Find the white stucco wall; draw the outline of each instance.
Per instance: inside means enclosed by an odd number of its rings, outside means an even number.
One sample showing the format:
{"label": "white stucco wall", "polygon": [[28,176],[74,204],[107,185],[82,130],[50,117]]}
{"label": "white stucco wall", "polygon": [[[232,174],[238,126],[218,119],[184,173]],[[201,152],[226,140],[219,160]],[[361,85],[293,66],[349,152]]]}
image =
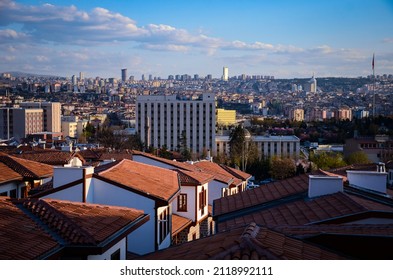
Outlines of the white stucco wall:
{"label": "white stucco wall", "polygon": [[86,258],[89,260],[110,260],[111,258],[111,254],[112,254],[119,249],[120,249],[120,260],[126,260],[126,238],[124,238],[121,240],[101,255],[90,255]]}
{"label": "white stucco wall", "polygon": [[181,186],[181,190],[180,194],[187,194],[187,212],[177,211],[178,196],[172,203],[172,207],[173,213],[174,213],[180,216],[190,219],[194,222],[195,222],[196,210],[195,199],[196,201],[195,194],[195,188],[197,187],[191,186]]}
{"label": "white stucco wall", "polygon": [[[9,197],[9,191],[14,190],[18,189],[17,188],[17,183],[15,182],[8,182],[10,183],[6,183],[2,185],[0,185],[0,193],[5,192],[7,192]],[[17,194],[18,196],[18,193]]]}
{"label": "white stucco wall", "polygon": [[44,196],[41,198],[48,198],[62,200],[67,200],[77,202],[82,202],[83,200],[83,184],[79,184],[72,187]]}
{"label": "white stucco wall", "polygon": [[209,205],[213,205],[213,201],[222,197],[222,189],[227,188],[227,184],[214,180],[208,183],[208,203]]}
{"label": "white stucco wall", "polygon": [[86,174],[91,174],[95,171],[93,167],[84,167],[84,168],[80,167],[54,167],[53,186],[55,188],[72,182],[83,178],[83,175],[84,169],[86,169]]}
{"label": "white stucco wall", "polygon": [[386,193],[387,176],[386,172],[363,171],[352,171],[348,170],[347,173],[349,184],[368,189],[383,193]]}
{"label": "white stucco wall", "polygon": [[94,203],[117,206],[128,207],[144,211],[144,213],[150,215],[150,220],[130,234],[128,237],[128,250],[138,254],[146,254],[155,250],[155,246],[154,242],[155,238],[155,222],[156,218],[155,213],[155,203],[153,200],[115,186],[95,178],[93,178],[94,192],[92,196]]}

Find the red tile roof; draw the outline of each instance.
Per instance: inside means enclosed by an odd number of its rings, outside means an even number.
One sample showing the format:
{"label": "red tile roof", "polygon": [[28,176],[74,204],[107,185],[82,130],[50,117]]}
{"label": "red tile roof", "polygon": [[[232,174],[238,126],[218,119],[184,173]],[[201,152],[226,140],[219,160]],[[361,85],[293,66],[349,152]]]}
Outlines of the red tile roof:
{"label": "red tile roof", "polygon": [[15,157],[38,162],[50,165],[62,165],[69,164],[71,160],[75,157],[77,157],[84,163],[85,161],[83,157],[77,153],[73,152],[67,152],[55,150],[45,149],[47,150],[38,150],[25,152],[18,154],[14,154]]}
{"label": "red tile roof", "polygon": [[15,157],[2,153],[0,153],[0,162],[6,165],[11,169],[22,176],[27,179],[36,179],[45,178],[53,176],[53,167],[49,165],[40,163],[33,161],[22,159]]}
{"label": "red tile roof", "polygon": [[187,227],[192,223],[192,220],[178,215],[176,214],[172,214],[172,236],[176,235],[177,234]]}
{"label": "red tile roof", "polygon": [[250,260],[271,259],[299,259],[297,260],[310,259],[318,260],[321,259],[343,259],[343,257],[334,253],[294,238],[289,237],[283,234],[264,227],[259,227],[254,223],[249,224],[251,225],[230,230],[230,231],[219,233],[212,236],[179,245],[141,257],[140,259],[167,260],[172,259],[176,260],[221,259]]}
{"label": "red tile roof", "polygon": [[242,183],[243,180],[234,175],[233,173],[229,172],[219,164],[211,162],[212,161],[198,161],[200,162],[196,162],[193,164],[202,170],[200,171],[206,172],[215,176],[216,180],[221,181],[225,183],[228,183],[232,181],[234,185],[238,185]]}
{"label": "red tile roof", "polygon": [[132,161],[128,160],[122,160],[117,164],[106,170],[98,173],[100,177],[111,180],[131,189],[133,189],[166,201],[170,201],[176,193],[180,191],[180,184],[177,172],[170,170]]}
{"label": "red tile roof", "polygon": [[148,217],[142,211],[129,208],[55,200],[51,199],[40,200],[36,199],[12,200],[0,197],[0,250],[0,259],[35,259],[46,258],[67,246],[83,246],[83,248],[94,248],[97,246],[103,246],[103,241],[111,240],[125,230],[125,235],[136,228],[130,226],[138,227],[146,221]]}
{"label": "red tile roof", "polygon": [[235,194],[230,196],[224,197],[214,201],[214,215],[221,215],[226,213],[233,212],[265,203],[300,193],[305,193],[308,189],[309,180],[308,175],[302,173],[302,175],[266,184],[259,187]]}
{"label": "red tile roof", "polygon": [[5,164],[1,162],[0,163],[0,184],[1,184],[13,181],[19,181],[23,180],[23,178],[20,174],[16,172]]}
{"label": "red tile roof", "polygon": [[58,233],[67,243],[75,245],[91,245],[98,244],[124,227],[128,224],[144,215],[143,211],[124,207],[107,206],[103,205],[63,201],[48,199],[41,200],[33,199],[24,201],[23,206],[30,211],[50,228]]}
{"label": "red tile roof", "polygon": [[212,175],[197,171],[195,172],[184,170],[175,169],[176,173],[177,171],[180,177],[181,185],[185,186],[187,185],[196,186],[204,184],[209,182],[213,180],[214,176]]}
{"label": "red tile roof", "polygon": [[236,215],[236,213],[222,221],[218,223],[218,230],[220,231],[254,222],[269,227],[273,227],[287,225],[305,225],[332,219],[361,213],[369,211],[382,211],[393,212],[393,207],[384,205],[351,195],[340,192],[311,199],[305,198],[300,198],[294,201],[277,203],[269,205],[257,211]]}
{"label": "red tile roof", "polygon": [[41,258],[46,254],[53,250],[60,247],[56,240],[41,227],[29,217],[25,214],[23,210],[18,207],[8,199],[0,196],[0,259],[14,260],[31,259],[37,259]]}

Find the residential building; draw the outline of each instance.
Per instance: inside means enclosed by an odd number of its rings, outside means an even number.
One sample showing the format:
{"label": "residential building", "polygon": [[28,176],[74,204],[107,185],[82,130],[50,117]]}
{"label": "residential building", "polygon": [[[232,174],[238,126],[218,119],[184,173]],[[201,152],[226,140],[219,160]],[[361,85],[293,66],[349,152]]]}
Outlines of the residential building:
{"label": "residential building", "polygon": [[[320,246],[317,246],[290,236],[262,226],[259,226],[254,223],[248,225],[228,230],[203,239],[179,245],[143,256],[137,259],[148,260],[246,260],[280,260],[289,260],[293,259],[300,260],[335,260],[346,259],[345,257]],[[269,270],[265,272],[269,275]]]}
{"label": "residential building", "polygon": [[8,155],[4,153],[0,153],[0,196],[7,196],[13,198],[23,198],[27,197],[30,191],[38,188],[52,179],[53,175],[53,167],[49,165]]}
{"label": "residential building", "polygon": [[15,138],[18,141],[25,137],[29,134],[40,132],[42,132],[44,128],[44,120],[43,109],[12,108],[0,108],[0,138],[5,139]]}
{"label": "residential building", "polygon": [[42,109],[43,111],[43,131],[52,132],[61,132],[61,103],[57,102],[22,102],[20,105],[21,108],[31,108]]}
{"label": "residential building", "polygon": [[304,88],[305,91],[308,92],[312,93],[316,93],[317,89],[317,82],[314,76],[314,74],[311,79],[305,83]]}
{"label": "residential building", "polygon": [[[253,136],[249,135],[249,138],[256,144],[258,151],[259,158],[266,157],[283,156],[285,157],[298,158],[300,153],[300,139],[294,135],[290,136]],[[217,154],[230,154],[230,136],[224,135],[216,135],[216,148]],[[244,145],[248,145],[247,140]]]}
{"label": "residential building", "polygon": [[368,157],[371,162],[385,162],[393,156],[393,139],[387,135],[380,134],[373,137],[365,137],[357,136],[350,139],[346,139],[344,147],[344,156],[346,157],[350,155],[355,152],[361,151],[365,153]]}
{"label": "residential building", "polygon": [[40,260],[45,259],[70,260],[125,260],[127,255],[127,236],[149,220],[149,216],[139,210],[123,207],[115,207],[107,205],[90,204],[50,199],[30,199],[18,200],[0,197],[0,214],[2,222],[0,226],[1,237],[7,242],[0,249],[0,259],[9,260]]}
{"label": "residential building", "polygon": [[67,200],[77,202],[101,204],[139,209],[149,216],[150,220],[129,235],[128,234],[127,251],[137,254],[144,254],[169,247],[172,240],[171,230],[172,220],[172,203],[180,192],[180,180],[177,172],[128,160],[127,159],[96,167],[54,167],[53,188],[34,195],[34,197]]}
{"label": "residential building", "polygon": [[[225,232],[254,223],[262,227],[267,227],[282,234],[293,236],[312,245],[330,250],[350,259],[392,259],[393,207],[392,191],[386,188],[387,172],[354,172],[348,171],[346,178],[331,172],[320,171],[313,174],[306,174],[278,181],[228,197],[222,198],[214,201],[213,212],[217,232]],[[357,185],[361,181],[361,186]],[[380,179],[375,180],[376,176]]]}
{"label": "residential building", "polygon": [[293,108],[289,110],[289,119],[293,121],[297,121],[299,122],[304,121],[304,109],[298,108]]}
{"label": "residential building", "polygon": [[121,69],[122,82],[126,82],[127,80],[127,69]]}
{"label": "residential building", "polygon": [[147,147],[151,146],[157,148],[164,146],[169,150],[178,150],[184,141],[188,149],[193,153],[200,154],[205,151],[214,149],[216,118],[215,98],[214,94],[208,93],[204,93],[196,100],[185,100],[173,95],[172,96],[158,95],[138,96],[136,103],[136,129],[138,134]]}

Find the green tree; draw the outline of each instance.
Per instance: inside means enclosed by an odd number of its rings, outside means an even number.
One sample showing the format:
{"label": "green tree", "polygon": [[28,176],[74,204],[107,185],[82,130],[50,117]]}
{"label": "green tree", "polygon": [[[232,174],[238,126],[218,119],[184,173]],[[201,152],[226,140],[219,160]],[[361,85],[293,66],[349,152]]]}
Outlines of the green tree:
{"label": "green tree", "polygon": [[343,158],[343,156],[341,153],[329,152],[321,152],[321,153],[314,154],[316,153],[310,153],[310,159],[317,167],[318,168],[325,170],[342,167],[346,165],[347,165]]}
{"label": "green tree", "polygon": [[362,151],[358,151],[351,154],[345,159],[348,164],[364,164],[371,163],[371,162],[368,157],[366,153]]}
{"label": "green tree", "polygon": [[296,173],[296,167],[295,163],[293,159],[287,158],[273,157],[271,160],[271,174],[272,178],[279,180],[291,177],[295,175]]}
{"label": "green tree", "polygon": [[191,156],[191,152],[187,145],[187,139],[185,130],[183,130],[181,135],[180,142],[180,152],[184,159],[187,160],[191,160],[192,154]]}

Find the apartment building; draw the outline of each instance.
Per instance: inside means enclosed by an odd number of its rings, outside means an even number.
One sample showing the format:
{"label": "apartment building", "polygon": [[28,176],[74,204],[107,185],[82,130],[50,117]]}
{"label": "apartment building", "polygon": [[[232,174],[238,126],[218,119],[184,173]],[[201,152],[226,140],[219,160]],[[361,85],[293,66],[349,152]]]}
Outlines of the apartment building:
{"label": "apartment building", "polygon": [[61,132],[61,103],[57,102],[23,102],[19,104],[21,108],[30,109],[42,109],[43,111],[43,130],[41,131],[54,132]]}
{"label": "apartment building", "polygon": [[44,116],[43,109],[12,108],[0,108],[0,139],[9,139],[13,137],[17,140],[24,138],[29,134],[37,133],[38,132],[42,132],[44,128]]}
{"label": "apartment building", "polygon": [[174,95],[169,96],[165,95],[158,95],[138,96],[136,103],[136,130],[147,147],[151,146],[156,148],[166,146],[168,150],[176,150],[180,148],[183,140],[192,153],[200,154],[205,150],[213,150],[215,147],[215,131],[216,119],[215,96],[211,93],[205,93],[200,95],[198,99],[194,100],[184,99]]}

